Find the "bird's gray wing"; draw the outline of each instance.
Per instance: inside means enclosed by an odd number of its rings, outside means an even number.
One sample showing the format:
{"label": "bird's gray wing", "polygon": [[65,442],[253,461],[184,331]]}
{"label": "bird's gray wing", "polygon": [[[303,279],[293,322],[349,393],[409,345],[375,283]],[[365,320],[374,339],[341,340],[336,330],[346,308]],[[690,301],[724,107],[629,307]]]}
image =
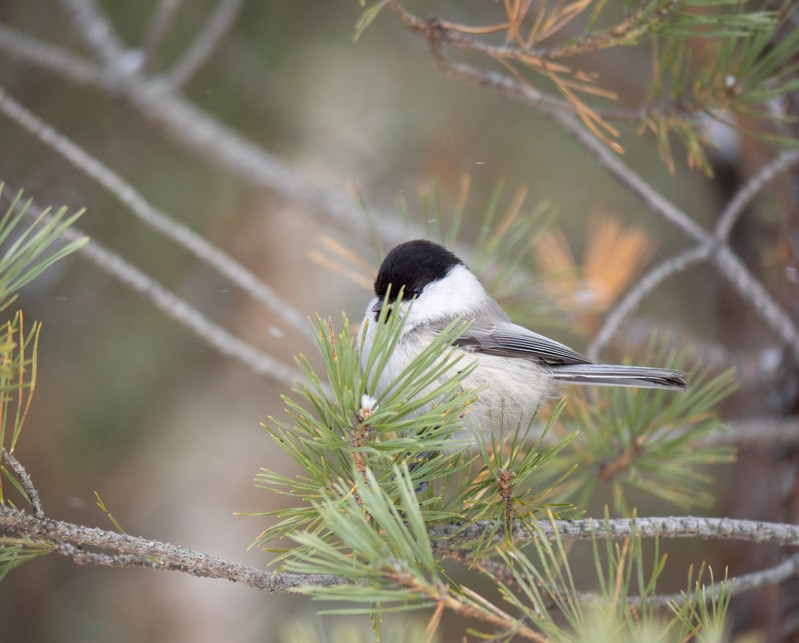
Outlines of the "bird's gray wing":
{"label": "bird's gray wing", "polygon": [[478,353],[507,357],[537,360],[549,365],[587,364],[591,361],[563,344],[515,324],[505,322],[490,329],[470,328],[454,343],[462,348]]}

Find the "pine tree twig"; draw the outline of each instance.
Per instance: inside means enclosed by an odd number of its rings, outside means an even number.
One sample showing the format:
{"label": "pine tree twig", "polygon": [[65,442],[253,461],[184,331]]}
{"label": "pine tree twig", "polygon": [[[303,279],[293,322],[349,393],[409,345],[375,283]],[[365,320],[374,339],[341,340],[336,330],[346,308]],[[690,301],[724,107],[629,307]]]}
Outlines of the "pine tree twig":
{"label": "pine tree twig", "polygon": [[606,315],[602,325],[585,352],[590,359],[597,361],[602,350],[616,333],[621,324],[640,304],[644,298],[655,290],[664,282],[671,277],[709,258],[710,250],[701,244],[665,260],[636,281],[635,285],[612,307]]}
{"label": "pine tree twig", "polygon": [[23,465],[4,447],[0,447],[0,462],[4,463],[12,470],[20,484],[26,493],[30,502],[35,517],[40,518],[44,518],[44,512],[39,495],[29,475]]}
{"label": "pine tree twig", "polygon": [[[341,578],[324,575],[306,575],[270,572],[228,561],[170,544],[47,518],[37,517],[6,506],[0,506],[0,529],[23,536],[48,540],[56,544],[56,551],[80,564],[92,564],[117,567],[144,567],[185,572],[199,577],[221,578],[271,592],[291,592],[302,586],[328,586],[347,582]],[[628,539],[633,532],[645,538],[700,538],[721,540],[732,539],[787,545],[799,545],[799,526],[794,525],[738,520],[685,517],[660,518],[616,519],[607,522],[612,540]],[[540,522],[544,536],[553,539],[555,528],[563,540],[577,540],[604,539],[607,533],[604,520]],[[740,593],[785,580],[799,572],[799,553],[770,569],[740,576],[735,582],[735,593]],[[431,535],[437,538],[446,537],[445,541],[437,540],[433,544],[438,553],[444,555],[485,532],[486,526],[479,523],[465,528],[455,525],[431,530]],[[516,531],[519,540],[529,539],[529,532],[520,526]],[[676,599],[680,595],[667,595],[653,600],[665,602]]]}
{"label": "pine tree twig", "polygon": [[154,64],[161,45],[172,27],[184,0],[160,0],[152,15],[142,46],[143,57],[141,71],[145,74],[151,70]]}
{"label": "pine tree twig", "polygon": [[209,242],[203,237],[150,204],[133,186],[82,148],[50,126],[17,102],[0,89],[0,112],[55,151],[80,170],[98,182],[129,208],[138,219],[181,246],[235,284],[310,342],[315,342],[306,318],[243,265]]}
{"label": "pine tree twig", "polygon": [[446,607],[453,612],[465,617],[488,623],[502,630],[503,636],[512,634],[515,636],[540,643],[544,643],[549,640],[542,635],[488,602],[479,595],[473,592],[467,592],[473,602],[468,602],[452,595],[445,586],[433,586],[419,582],[412,574],[396,572],[392,575],[400,586],[437,602],[443,602]]}
{"label": "pine tree twig", "polygon": [[106,66],[121,70],[121,64],[126,49],[106,14],[98,5],[95,0],[61,0],[61,4],[66,11],[76,32],[80,35],[95,54]]}
{"label": "pine tree twig", "polygon": [[208,20],[190,47],[168,75],[167,80],[173,87],[178,88],[185,85],[207,61],[223,38],[239,14],[243,0],[219,0]]}
{"label": "pine tree twig", "polygon": [[[591,135],[569,115],[552,115],[562,125],[566,124],[599,163],[654,211],[681,229],[697,243],[696,247],[679,256],[671,266],[667,262],[650,273],[650,279],[662,280],[685,268],[681,261],[699,262],[706,253],[707,258],[736,290],[789,347],[795,356],[799,357],[799,331],[793,321],[774,300],[758,280],[726,244],[726,239],[721,237],[718,230],[711,233],[705,231],[659,193],[639,175],[626,166],[600,141]],[[602,348],[615,331],[611,324],[617,327],[623,315],[619,315],[613,310],[588,350],[589,357],[596,360]],[[795,162],[792,156],[787,157],[781,156],[753,178],[753,184],[760,190],[771,180],[770,176],[786,170]],[[626,314],[636,308],[640,298],[651,290],[650,284],[646,283],[631,291],[615,307]],[[720,222],[732,221],[734,215],[721,218]],[[749,191],[745,185],[742,189]]]}
{"label": "pine tree twig", "polygon": [[[25,536],[47,540],[55,543],[57,552],[72,559],[79,564],[93,564],[116,567],[148,567],[154,569],[179,571],[199,577],[224,579],[269,592],[291,592],[304,585],[328,586],[341,583],[345,580],[333,576],[292,574],[271,572],[221,559],[210,555],[166,543],[46,518],[38,518],[5,506],[0,506],[0,529]],[[84,547],[106,551],[83,551]]]}
{"label": "pine tree twig", "polygon": [[[255,186],[272,190],[289,200],[307,204],[316,210],[315,216],[325,215],[325,226],[336,226],[355,242],[371,244],[371,237],[359,202],[345,191],[320,186],[295,171],[276,157],[193,105],[161,79],[116,74],[110,69],[97,67],[64,50],[20,34],[0,25],[0,49],[9,55],[75,83],[96,88],[125,101],[145,119],[151,122],[174,142],[200,156],[213,165],[229,171]],[[424,236],[422,228],[402,222],[390,212],[377,209],[369,211],[381,223],[376,228],[382,242],[389,245],[414,236]]]}
{"label": "pine tree twig", "polygon": [[[521,45],[493,45],[487,44],[458,29],[457,25],[439,21],[440,39],[444,43],[466,53],[478,53],[493,59],[511,59],[530,63],[543,68],[559,59],[569,58],[622,44],[640,33],[643,27],[644,10],[627,14],[620,23],[603,29],[585,37],[548,47],[533,47],[525,43]],[[396,0],[389,0],[386,4],[386,8],[393,12],[408,29],[421,33],[425,33],[430,24],[410,12]],[[647,21],[651,23],[665,19],[667,15],[675,10],[677,3],[671,4],[649,14]]]}
{"label": "pine tree twig", "polygon": [[[283,364],[267,354],[260,351],[209,320],[200,311],[193,307],[114,253],[91,239],[76,253],[90,260],[105,272],[141,295],[161,311],[188,329],[205,343],[226,357],[234,359],[249,367],[254,374],[267,378],[282,386],[293,386],[295,381],[302,378],[301,373]],[[78,238],[83,234],[73,227],[65,231],[64,240],[72,240],[72,235]]]}
{"label": "pine tree twig", "polygon": [[760,192],[782,174],[799,163],[799,150],[787,150],[778,155],[778,157],[763,167],[742,186],[737,191],[721,213],[715,228],[715,234],[718,239],[727,240],[736,222],[745,209]]}
{"label": "pine tree twig", "polygon": [[795,419],[758,418],[754,419],[738,420],[730,423],[730,431],[716,432],[706,438],[701,442],[701,446],[732,446],[740,448],[751,448],[755,447],[766,448],[793,446],[799,445],[799,422]]}
{"label": "pine tree twig", "polygon": [[[681,516],[677,517],[654,517],[646,518],[598,520],[593,519],[561,520],[550,523],[545,521],[539,523],[541,533],[545,538],[554,539],[556,530],[559,537],[564,540],[603,540],[609,538],[615,541],[629,538],[633,531],[642,538],[667,538],[713,540],[737,540],[756,543],[769,543],[783,545],[799,545],[799,525],[719,518]],[[432,528],[430,533],[436,553],[444,553],[453,548],[459,548],[470,542],[484,538],[486,534],[495,534],[496,538],[504,538],[504,532],[490,523],[482,521],[470,525],[456,524]],[[513,541],[519,543],[530,541],[531,532],[523,523],[517,522],[510,533]]]}
{"label": "pine tree twig", "polygon": [[[92,262],[105,272],[142,296],[159,310],[188,329],[206,344],[226,357],[232,358],[249,367],[256,375],[268,378],[281,386],[293,386],[295,381],[303,378],[300,372],[287,366],[243,341],[209,320],[199,311],[116,254],[91,239],[75,252]],[[67,242],[78,240],[86,235],[73,226],[62,232],[61,238]],[[40,215],[43,211],[32,202],[27,211],[34,216]],[[0,196],[0,201],[5,202],[10,191],[6,190]]]}
{"label": "pine tree twig", "polygon": [[[796,576],[799,576],[799,554],[794,554],[773,567],[737,576],[727,582],[727,590],[734,596],[772,585],[776,585]],[[635,604],[648,604],[660,609],[668,608],[672,604],[681,605],[686,602],[686,594],[680,593],[657,595],[643,599],[632,596],[628,599]],[[719,598],[722,588],[720,582],[706,587],[705,601],[709,602]],[[728,587],[732,582],[732,588]]]}
{"label": "pine tree twig", "polygon": [[[628,167],[610,150],[568,114],[555,113],[551,115],[567,132],[572,134],[599,163],[604,168],[654,211],[673,224],[699,244],[710,250],[709,259],[722,275],[789,347],[795,356],[799,357],[799,331],[793,321],[772,298],[762,285],[725,243],[721,242],[715,234],[708,233],[664,197],[640,176]],[[596,357],[600,350],[595,341],[589,354]]]}
{"label": "pine tree twig", "polygon": [[0,23],[0,49],[8,55],[21,59],[35,66],[51,72],[57,77],[79,85],[102,89],[109,87],[112,83],[105,70],[101,68],[96,64],[63,48],[43,42],[20,33]]}

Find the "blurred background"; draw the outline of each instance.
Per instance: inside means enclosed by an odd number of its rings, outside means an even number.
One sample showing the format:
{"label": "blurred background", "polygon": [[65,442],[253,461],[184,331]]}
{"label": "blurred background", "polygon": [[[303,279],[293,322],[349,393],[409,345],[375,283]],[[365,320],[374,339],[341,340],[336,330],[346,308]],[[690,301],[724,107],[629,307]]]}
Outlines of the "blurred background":
{"label": "blurred background", "polygon": [[[127,101],[95,87],[77,84],[0,51],[0,86],[16,100],[123,177],[152,204],[236,257],[302,314],[360,319],[369,292],[313,259],[330,237],[377,267],[381,251],[369,240],[370,215],[393,213],[401,200],[419,225],[427,196],[436,191],[446,210],[458,201],[465,176],[470,184],[462,237],[466,244],[475,236],[492,193],[501,185],[500,209],[508,207],[519,189],[527,190],[526,208],[547,201],[578,262],[588,242],[589,222],[604,215],[643,232],[648,240],[645,262],[668,256],[683,246],[683,238],[616,182],[548,119],[506,97],[446,80],[433,67],[424,40],[406,31],[392,15],[380,15],[356,42],[352,35],[361,10],[356,1],[245,2],[214,52],[183,88],[186,100],[276,157],[308,185],[354,197],[350,229],[317,205],[309,190],[283,191],[260,186],[177,141]],[[234,513],[272,511],[280,501],[253,486],[258,467],[289,467],[259,424],[283,411],[279,396],[288,389],[223,356],[86,260],[71,256],[26,288],[18,302],[28,320],[42,320],[37,393],[17,454],[32,475],[50,517],[113,529],[95,503],[95,491],[128,533],[169,542],[248,564],[265,567],[270,554],[247,548],[269,521]],[[328,623],[305,598],[267,594],[228,583],[141,569],[79,568],[64,558],[49,555],[12,572],[0,586],[1,641],[253,641],[302,640],[300,630]],[[309,341],[186,251],[136,219],[116,197],[4,116],[0,116],[0,177],[13,192],[22,187],[38,204],[87,209],[77,226],[241,338],[288,365],[300,351],[319,362]],[[687,334],[722,366],[748,367],[742,391],[724,409],[730,418],[793,415],[797,384],[795,368],[769,331],[708,267],[698,267],[669,281],[647,300],[641,314]],[[709,228],[731,192],[769,153],[758,144],[737,142],[717,163],[715,180],[679,163],[669,174],[648,136],[626,133],[624,159],[674,203]],[[713,514],[793,522],[798,506],[795,450],[763,448],[733,465],[715,468],[719,498]],[[782,208],[778,199],[758,200],[736,230],[735,247],[796,319],[796,283],[787,279],[795,258],[779,244],[796,225],[796,211]],[[62,3],[2,0],[0,25],[91,59]],[[181,4],[151,66],[154,73],[169,71],[218,5],[207,0]],[[645,51],[629,50],[597,59],[603,80],[631,104],[640,96],[650,73]],[[127,48],[141,47],[160,2],[100,2]],[[738,573],[758,569],[779,554],[759,548],[757,558],[735,552],[708,551],[707,557],[730,562]],[[492,2],[459,2],[453,13],[473,22],[496,10]],[[584,351],[586,339],[572,329],[538,328]],[[656,515],[670,508],[648,501],[639,514]],[[627,335],[617,350],[631,354],[641,347]],[[420,2],[423,17],[439,5]]]}

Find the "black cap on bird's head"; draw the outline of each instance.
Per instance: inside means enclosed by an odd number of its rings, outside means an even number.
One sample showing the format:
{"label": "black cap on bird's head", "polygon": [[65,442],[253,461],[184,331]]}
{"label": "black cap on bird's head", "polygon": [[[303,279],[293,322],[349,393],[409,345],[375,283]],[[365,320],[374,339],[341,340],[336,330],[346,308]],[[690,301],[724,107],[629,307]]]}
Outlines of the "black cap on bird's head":
{"label": "black cap on bird's head", "polygon": [[380,267],[374,285],[374,291],[379,301],[373,309],[377,315],[391,285],[389,298],[392,303],[403,286],[403,299],[412,299],[420,294],[426,285],[444,278],[454,266],[464,264],[454,254],[439,244],[426,240],[413,240],[398,245],[387,254]]}

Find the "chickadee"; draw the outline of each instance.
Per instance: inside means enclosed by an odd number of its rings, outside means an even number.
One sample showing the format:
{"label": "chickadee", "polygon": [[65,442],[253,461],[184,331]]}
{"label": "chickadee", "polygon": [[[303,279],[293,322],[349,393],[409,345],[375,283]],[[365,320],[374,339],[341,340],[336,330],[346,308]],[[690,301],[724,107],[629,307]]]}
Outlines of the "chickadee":
{"label": "chickadee", "polygon": [[[477,365],[463,382],[463,387],[484,387],[466,419],[472,431],[511,428],[530,425],[540,402],[551,396],[556,384],[585,384],[667,389],[683,391],[687,389],[683,372],[664,368],[595,364],[565,345],[513,323],[508,316],[461,260],[442,246],[427,240],[415,240],[400,244],[390,251],[381,264],[374,286],[375,297],[368,304],[362,325],[367,324],[361,358],[365,368],[372,347],[381,310],[390,285],[389,305],[405,317],[402,334],[377,384],[377,390],[369,393],[378,397],[403,370],[448,324],[459,318],[472,323],[455,342],[456,349],[477,360]],[[398,301],[392,297],[404,287],[402,299]]]}

